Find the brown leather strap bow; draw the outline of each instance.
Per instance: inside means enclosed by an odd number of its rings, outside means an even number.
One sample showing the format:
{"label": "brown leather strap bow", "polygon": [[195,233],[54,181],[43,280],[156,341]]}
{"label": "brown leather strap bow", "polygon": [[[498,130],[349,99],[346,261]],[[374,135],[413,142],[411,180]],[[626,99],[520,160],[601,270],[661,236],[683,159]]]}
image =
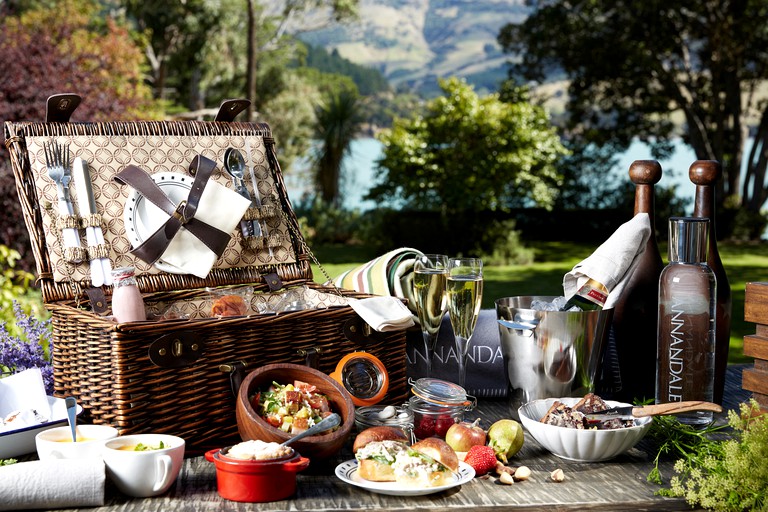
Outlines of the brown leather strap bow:
{"label": "brown leather strap bow", "polygon": [[203,156],[199,155],[194,158],[189,167],[190,173],[195,177],[187,199],[176,206],[146,172],[134,165],[128,165],[113,178],[117,183],[129,185],[138,191],[142,196],[171,217],[158,230],[130,252],[149,264],[155,263],[164,253],[170,242],[182,226],[189,231],[218,256],[222,254],[230,239],[230,235],[194,217],[204,189],[216,165],[213,161]]}

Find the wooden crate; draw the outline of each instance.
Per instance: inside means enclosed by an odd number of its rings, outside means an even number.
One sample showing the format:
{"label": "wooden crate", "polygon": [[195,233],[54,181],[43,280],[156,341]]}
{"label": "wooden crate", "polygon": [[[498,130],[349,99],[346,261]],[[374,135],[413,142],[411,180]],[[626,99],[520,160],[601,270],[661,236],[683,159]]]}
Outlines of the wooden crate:
{"label": "wooden crate", "polygon": [[746,284],[745,303],[745,321],[756,323],[756,331],[755,335],[744,336],[744,355],[755,358],[753,368],[744,369],[742,384],[743,389],[750,391],[763,410],[768,411],[768,282],[754,282]]}

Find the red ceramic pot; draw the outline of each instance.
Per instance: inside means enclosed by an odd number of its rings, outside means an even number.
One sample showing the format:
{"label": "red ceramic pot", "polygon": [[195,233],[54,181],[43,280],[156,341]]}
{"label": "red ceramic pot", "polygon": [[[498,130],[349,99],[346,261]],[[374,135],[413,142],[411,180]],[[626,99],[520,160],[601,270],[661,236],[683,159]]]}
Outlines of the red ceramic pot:
{"label": "red ceramic pot", "polygon": [[296,489],[296,476],[298,472],[307,468],[310,462],[308,458],[303,457],[294,451],[292,456],[271,460],[255,461],[235,459],[222,454],[220,449],[207,451],[205,455],[207,460],[214,463],[217,470],[217,486],[219,494],[226,499],[239,502],[269,502],[282,500],[294,494]]}

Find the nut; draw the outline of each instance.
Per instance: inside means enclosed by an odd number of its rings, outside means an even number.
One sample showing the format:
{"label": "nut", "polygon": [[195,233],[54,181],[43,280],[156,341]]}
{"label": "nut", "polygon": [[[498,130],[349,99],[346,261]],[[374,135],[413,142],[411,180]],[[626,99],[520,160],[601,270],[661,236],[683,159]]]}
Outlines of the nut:
{"label": "nut", "polygon": [[514,475],[516,468],[511,467],[505,465],[499,461],[497,461],[495,471],[497,474],[501,475],[505,473],[512,475]]}
{"label": "nut", "polygon": [[520,481],[528,480],[531,475],[531,470],[526,466],[522,466],[517,468],[513,475],[515,480]]}
{"label": "nut", "polygon": [[562,469],[558,468],[559,469],[555,469],[550,475],[550,478],[555,482],[563,482],[565,478],[565,477],[564,473]]}
{"label": "nut", "polygon": [[507,472],[501,472],[498,481],[504,484],[510,485],[514,484],[515,480],[512,474],[511,474]]}
{"label": "nut", "polygon": [[378,413],[378,418],[381,420],[386,420],[395,416],[396,412],[396,408],[395,407],[390,405],[391,406],[387,406]]}

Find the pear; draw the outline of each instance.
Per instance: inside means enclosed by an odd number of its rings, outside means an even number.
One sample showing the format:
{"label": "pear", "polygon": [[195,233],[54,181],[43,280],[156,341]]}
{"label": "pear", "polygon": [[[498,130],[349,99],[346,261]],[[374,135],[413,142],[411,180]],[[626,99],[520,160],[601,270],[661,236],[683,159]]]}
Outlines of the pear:
{"label": "pear", "polygon": [[487,436],[489,440],[488,445],[493,448],[498,459],[505,463],[508,463],[508,458],[513,456],[519,452],[523,445],[524,441],[524,435],[522,426],[517,421],[510,419],[502,419],[494,423],[487,432]]}

